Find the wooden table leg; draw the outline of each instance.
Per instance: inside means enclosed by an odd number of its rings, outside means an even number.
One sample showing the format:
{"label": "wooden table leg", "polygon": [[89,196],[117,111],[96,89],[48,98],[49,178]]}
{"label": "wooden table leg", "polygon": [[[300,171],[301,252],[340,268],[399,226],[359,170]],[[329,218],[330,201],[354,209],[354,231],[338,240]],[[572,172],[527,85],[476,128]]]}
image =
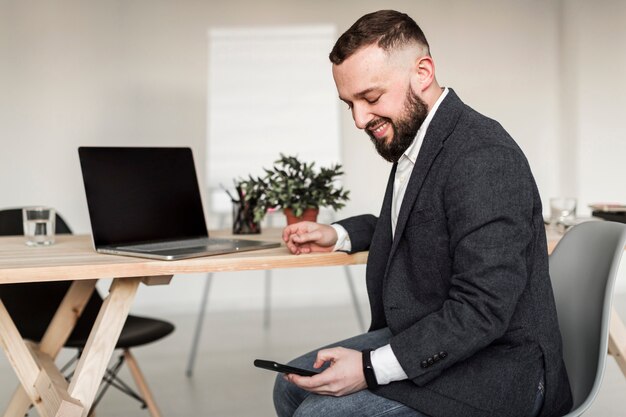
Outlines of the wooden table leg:
{"label": "wooden table leg", "polygon": [[[3,303],[0,300],[0,342],[27,396],[42,417],[62,416],[67,417],[81,417],[84,407],[77,401],[70,397],[66,389],[60,381],[65,381],[50,357],[44,354],[38,355],[36,348],[28,346],[17,329]],[[9,409],[14,417],[20,417],[14,413],[20,412],[10,404]]]}
{"label": "wooden table leg", "polygon": [[85,307],[89,301],[95,289],[97,280],[84,280],[80,281],[75,281],[71,286],[50,323],[39,345],[39,350],[55,359],[74,329]]}
{"label": "wooden table leg", "polygon": [[26,413],[32,403],[26,392],[23,387],[19,385],[12,396],[8,406],[4,413],[4,417],[23,417]]}
{"label": "wooden table leg", "polygon": [[626,376],[626,327],[613,307],[611,315],[609,330],[609,353],[614,356],[623,374]]}
{"label": "wooden table leg", "polygon": [[[39,351],[53,360],[65,343],[95,288],[96,280],[74,281],[56,312],[42,340]],[[34,397],[32,392],[27,392],[24,388],[23,382],[20,378],[22,385],[17,388],[4,414],[5,417],[23,417],[32,403],[33,399],[40,399],[39,395]],[[16,336],[20,340],[12,342],[18,344],[21,355],[25,355],[34,362],[38,370],[38,375],[35,381],[29,381],[27,387],[34,387],[38,377],[41,384],[47,378],[57,378],[58,375],[52,375],[50,369],[41,373],[46,375],[42,378],[39,371],[41,367],[40,358],[34,358],[27,348],[5,309],[3,311],[4,323],[10,322],[10,333],[14,339]]]}
{"label": "wooden table leg", "polygon": [[27,396],[31,402],[34,402],[41,414],[43,410],[38,406],[41,400],[35,388],[35,382],[39,374],[39,368],[18,331],[2,301],[0,299],[0,344],[4,350],[10,363],[14,370]]}
{"label": "wooden table leg", "polygon": [[113,279],[109,294],[104,301],[77,366],[68,390],[71,397],[81,402],[84,407],[83,417],[86,417],[89,410],[94,400],[99,386],[122,330],[138,287],[142,278],[129,278],[121,279]]}

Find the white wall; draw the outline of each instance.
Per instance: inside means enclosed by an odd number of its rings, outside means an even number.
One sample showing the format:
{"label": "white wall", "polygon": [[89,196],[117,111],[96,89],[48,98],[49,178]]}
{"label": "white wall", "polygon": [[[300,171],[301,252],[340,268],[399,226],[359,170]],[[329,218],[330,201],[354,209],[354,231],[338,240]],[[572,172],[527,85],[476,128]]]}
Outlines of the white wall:
{"label": "white wall", "polygon": [[572,142],[563,141],[563,145],[575,148],[578,157],[574,157],[567,166],[569,172],[577,172],[575,193],[580,197],[583,206],[599,201],[617,201],[626,202],[626,187],[618,180],[626,178],[626,129],[623,118],[626,113],[626,2],[620,1],[601,2],[601,6],[588,2],[581,2],[577,5],[566,3],[566,12],[570,16],[566,29],[571,38],[576,39],[575,53],[571,56],[566,65],[572,71],[574,79],[569,87],[575,92],[572,102],[572,110],[568,117],[577,134]]}
{"label": "white wall", "polygon": [[[607,0],[599,2],[562,1],[562,39],[565,46],[560,68],[563,78],[561,100],[562,105],[561,130],[559,149],[562,153],[560,178],[561,188],[566,194],[578,196],[581,214],[590,215],[589,204],[602,201],[626,203],[626,186],[622,181],[626,176],[626,128],[623,122],[626,109],[626,2],[619,0]],[[626,257],[623,257],[616,289],[620,292],[626,292]]]}
{"label": "white wall", "polygon": [[[183,145],[193,147],[201,182],[203,178],[206,132],[207,28],[252,25],[336,24],[341,32],[364,13],[382,8],[395,8],[411,14],[423,28],[431,44],[440,83],[454,88],[461,98],[477,110],[501,122],[526,151],[545,203],[550,196],[565,194],[579,196],[582,205],[599,200],[626,201],[626,187],[620,187],[617,179],[624,177],[625,129],[620,119],[626,104],[625,67],[626,9],[621,1],[552,0],[406,1],[291,1],[285,0],[179,1],[151,0],[88,2],[78,0],[36,1],[0,0],[0,207],[39,204],[56,206],[78,233],[88,233],[89,226],[76,150],[79,145]],[[369,212],[378,213],[389,165],[378,157],[364,134],[356,130],[347,111],[342,116],[342,152],[346,173],[345,184],[353,198],[341,215]],[[276,305],[350,302],[341,269],[277,271],[273,291]],[[220,274],[215,282],[211,301],[216,308],[255,307],[262,304],[262,273]],[[141,289],[136,308],[151,310],[166,304],[169,309],[194,310],[203,280],[196,276],[178,277],[170,288]]]}

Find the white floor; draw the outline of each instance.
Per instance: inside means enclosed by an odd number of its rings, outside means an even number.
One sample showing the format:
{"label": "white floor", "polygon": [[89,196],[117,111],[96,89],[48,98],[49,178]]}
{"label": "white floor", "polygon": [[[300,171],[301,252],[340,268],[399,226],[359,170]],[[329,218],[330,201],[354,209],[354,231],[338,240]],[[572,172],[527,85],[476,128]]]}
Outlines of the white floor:
{"label": "white floor", "polygon": [[[136,349],[135,353],[154,393],[164,416],[184,416],[257,417],[274,415],[271,397],[274,375],[270,372],[256,369],[251,364],[256,357],[286,361],[295,356],[317,347],[358,333],[357,320],[351,307],[347,305],[318,311],[302,309],[273,311],[270,330],[263,330],[261,311],[237,312],[208,312],[204,327],[205,331],[193,378],[187,378],[184,372],[195,319],[194,315],[183,315],[166,318],[177,325],[176,332],[160,343]],[[587,416],[626,416],[626,408],[622,402],[626,394],[626,379],[610,357],[601,393]],[[111,390],[98,407],[97,417],[148,417],[147,411],[139,408],[136,401]],[[17,382],[3,355],[0,360],[0,410],[6,404]],[[626,295],[616,298],[616,305],[622,317],[626,317]],[[132,382],[125,369],[122,373],[128,382]]]}

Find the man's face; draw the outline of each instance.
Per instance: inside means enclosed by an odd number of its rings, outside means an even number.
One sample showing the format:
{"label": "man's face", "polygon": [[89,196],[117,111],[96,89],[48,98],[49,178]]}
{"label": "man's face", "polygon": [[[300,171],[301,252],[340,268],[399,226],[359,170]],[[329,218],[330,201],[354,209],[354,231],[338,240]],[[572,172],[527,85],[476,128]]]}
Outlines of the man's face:
{"label": "man's face", "polygon": [[397,162],[406,149],[410,146],[418,130],[428,113],[428,106],[411,88],[411,78],[414,74],[414,66],[417,58],[414,50],[408,49],[387,53],[374,44],[360,49],[341,64],[333,66],[333,74],[340,99],[348,104],[357,128],[365,130],[381,156],[391,162]]}

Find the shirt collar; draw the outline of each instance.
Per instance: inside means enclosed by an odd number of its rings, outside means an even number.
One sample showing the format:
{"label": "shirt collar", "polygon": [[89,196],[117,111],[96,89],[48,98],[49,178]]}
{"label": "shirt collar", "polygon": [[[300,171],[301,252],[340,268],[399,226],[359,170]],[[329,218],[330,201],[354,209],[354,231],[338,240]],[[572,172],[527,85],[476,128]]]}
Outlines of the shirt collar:
{"label": "shirt collar", "polygon": [[439,106],[449,91],[447,87],[445,87],[442,93],[429,112],[427,116],[418,131],[414,140],[401,157],[400,159],[407,158],[414,164],[415,164],[419,151],[429,125],[433,118]]}

